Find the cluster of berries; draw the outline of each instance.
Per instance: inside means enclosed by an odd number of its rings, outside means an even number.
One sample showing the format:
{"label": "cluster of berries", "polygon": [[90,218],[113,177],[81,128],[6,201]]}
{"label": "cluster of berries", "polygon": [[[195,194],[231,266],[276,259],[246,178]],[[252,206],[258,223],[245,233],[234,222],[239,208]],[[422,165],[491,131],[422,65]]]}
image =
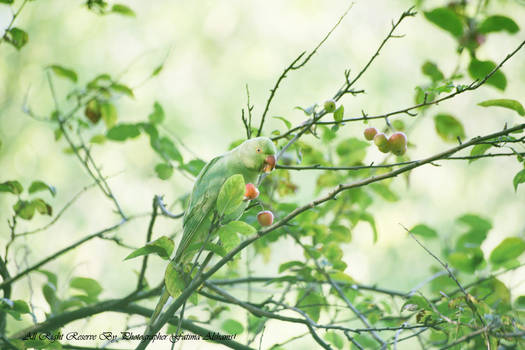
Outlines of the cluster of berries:
{"label": "cluster of berries", "polygon": [[373,140],[375,144],[381,152],[386,153],[391,152],[394,154],[399,156],[405,154],[407,147],[407,136],[402,132],[394,132],[388,139],[385,133],[380,133],[377,129],[373,127],[369,127],[364,130],[364,137],[369,141]]}
{"label": "cluster of berries", "polygon": [[[257,219],[260,225],[263,226],[268,226],[272,225],[274,218],[273,212],[266,210],[262,211],[260,211],[257,215]],[[244,198],[247,200],[252,200],[258,197],[259,195],[259,191],[255,185],[251,183],[247,183],[245,189],[245,193]]]}

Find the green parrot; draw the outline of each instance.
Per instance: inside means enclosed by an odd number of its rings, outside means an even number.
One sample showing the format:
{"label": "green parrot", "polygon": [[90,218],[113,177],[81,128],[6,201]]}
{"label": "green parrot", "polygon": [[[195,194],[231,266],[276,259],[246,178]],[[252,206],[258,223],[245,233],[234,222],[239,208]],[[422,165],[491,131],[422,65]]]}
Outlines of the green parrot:
{"label": "green parrot", "polygon": [[[191,263],[198,250],[190,248],[202,245],[206,240],[210,241],[215,237],[208,237],[216,205],[217,197],[224,182],[230,177],[236,174],[242,174],[245,183],[255,183],[259,175],[264,172],[269,172],[274,169],[276,161],[276,148],[272,141],[265,137],[258,137],[245,141],[233,149],[213,159],[205,165],[199,174],[194,184],[189,203],[183,219],[183,234],[174,257],[167,269],[181,269],[185,265]],[[151,318],[150,325],[154,322],[170,296],[166,288],[159,301]],[[247,200],[233,213],[223,218],[222,223],[239,219],[248,204]],[[166,278],[170,275],[166,273]]]}

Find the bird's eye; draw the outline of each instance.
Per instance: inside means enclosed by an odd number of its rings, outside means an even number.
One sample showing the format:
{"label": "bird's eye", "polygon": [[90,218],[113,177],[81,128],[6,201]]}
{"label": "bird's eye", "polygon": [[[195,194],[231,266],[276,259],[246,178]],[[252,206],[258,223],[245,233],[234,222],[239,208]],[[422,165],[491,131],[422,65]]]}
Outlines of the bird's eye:
{"label": "bird's eye", "polygon": [[256,148],[256,152],[259,153],[261,153],[262,149],[261,151],[261,148]]}

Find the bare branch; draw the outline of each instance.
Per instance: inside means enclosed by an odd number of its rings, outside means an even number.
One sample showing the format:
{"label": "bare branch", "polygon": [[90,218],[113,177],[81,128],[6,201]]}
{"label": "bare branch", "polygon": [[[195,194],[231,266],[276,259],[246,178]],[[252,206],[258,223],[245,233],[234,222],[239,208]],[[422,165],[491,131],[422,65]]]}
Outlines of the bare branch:
{"label": "bare branch", "polygon": [[337,22],[319,43],[311,53],[300,63],[299,62],[306,53],[306,51],[302,52],[283,72],[279,77],[274,87],[270,91],[270,95],[266,103],[263,113],[261,117],[261,121],[257,132],[257,136],[261,135],[265,120],[271,104],[276,92],[278,89],[281,82],[286,78],[286,74],[293,70],[297,70],[303,67],[314,55],[317,51],[339,25],[348,13],[354,4],[352,3],[343,14],[342,14]]}

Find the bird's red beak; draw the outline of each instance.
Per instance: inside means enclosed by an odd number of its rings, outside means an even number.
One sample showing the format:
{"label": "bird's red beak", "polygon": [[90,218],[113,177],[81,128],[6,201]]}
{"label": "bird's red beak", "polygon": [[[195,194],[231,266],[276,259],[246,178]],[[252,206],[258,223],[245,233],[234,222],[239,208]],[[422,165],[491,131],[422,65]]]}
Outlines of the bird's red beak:
{"label": "bird's red beak", "polygon": [[268,155],[265,160],[264,163],[263,171],[267,173],[272,171],[275,167],[276,160],[274,155]]}

